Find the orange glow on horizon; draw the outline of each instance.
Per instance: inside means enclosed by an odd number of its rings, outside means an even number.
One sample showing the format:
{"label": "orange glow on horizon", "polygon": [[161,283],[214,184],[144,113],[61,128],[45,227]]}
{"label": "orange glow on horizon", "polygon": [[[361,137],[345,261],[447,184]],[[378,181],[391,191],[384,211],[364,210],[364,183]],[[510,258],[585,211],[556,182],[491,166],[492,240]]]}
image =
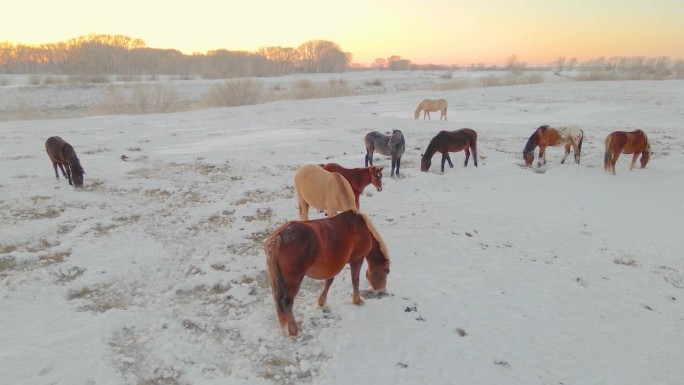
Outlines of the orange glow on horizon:
{"label": "orange glow on horizon", "polygon": [[667,56],[674,60],[684,59],[684,45],[680,41],[684,31],[680,18],[684,11],[684,3],[679,0],[603,0],[595,2],[560,3],[543,0],[524,0],[517,2],[494,0],[481,4],[463,0],[426,0],[418,8],[412,0],[347,0],[332,7],[317,0],[293,0],[286,2],[223,4],[205,0],[197,0],[191,4],[172,4],[155,0],[145,2],[122,0],[105,12],[87,16],[77,10],[87,10],[90,4],[84,0],[65,0],[57,3],[44,0],[29,3],[13,2],[5,6],[5,15],[31,15],[31,24],[19,17],[8,17],[0,26],[0,35],[4,40],[27,44],[40,44],[60,42],[91,33],[127,36],[144,40],[149,48],[176,49],[188,55],[220,49],[255,52],[260,48],[269,46],[296,47],[305,42],[319,39],[332,41],[353,55],[353,62],[370,65],[377,59],[397,55],[416,64],[469,66],[473,64],[502,65],[514,54],[521,63],[534,65],[551,63],[560,57],[577,58],[580,62],[599,57],[636,56],[652,57]]}

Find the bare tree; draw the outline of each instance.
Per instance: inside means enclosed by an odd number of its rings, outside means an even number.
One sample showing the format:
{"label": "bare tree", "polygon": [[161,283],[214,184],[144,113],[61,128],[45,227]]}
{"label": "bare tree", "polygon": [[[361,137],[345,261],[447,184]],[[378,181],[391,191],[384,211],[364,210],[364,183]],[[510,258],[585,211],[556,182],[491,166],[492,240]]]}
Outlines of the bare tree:
{"label": "bare tree", "polygon": [[321,40],[312,40],[304,43],[297,48],[298,58],[299,65],[303,72],[342,72],[348,69],[351,59],[351,55],[343,52],[337,44],[329,41]]}
{"label": "bare tree", "polygon": [[387,68],[388,64],[388,63],[387,59],[381,58],[376,58],[374,62],[371,65],[372,68]]}

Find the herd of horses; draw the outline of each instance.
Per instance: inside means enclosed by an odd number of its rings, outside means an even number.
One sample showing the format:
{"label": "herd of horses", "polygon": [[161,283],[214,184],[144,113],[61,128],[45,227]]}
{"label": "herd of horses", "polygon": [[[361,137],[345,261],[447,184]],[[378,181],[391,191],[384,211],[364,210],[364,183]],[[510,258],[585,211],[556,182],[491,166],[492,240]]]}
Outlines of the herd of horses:
{"label": "herd of horses", "polygon": [[[395,129],[387,135],[376,131],[369,132],[364,138],[366,151],[364,168],[347,168],[335,163],[302,165],[295,173],[294,179],[299,208],[299,219],[286,222],[271,233],[263,244],[277,316],[282,328],[286,327],[291,336],[297,335],[299,330],[293,312],[294,301],[304,277],[325,281],[325,286],[318,299],[318,306],[325,306],[328,291],[335,277],[348,263],[352,278],[352,302],[357,305],[363,304],[359,291],[359,278],[364,259],[367,263],[366,277],[375,291],[384,290],[390,269],[390,259],[387,246],[367,215],[360,211],[359,196],[371,183],[378,191],[382,191],[382,173],[384,168],[372,165],[374,152],[391,157],[391,176],[400,176],[400,162],[405,149],[405,139],[401,131]],[[527,168],[533,165],[535,148],[539,147],[538,166],[546,164],[546,147],[564,146],[565,150],[561,163],[565,162],[572,147],[575,161],[579,165],[584,131],[575,127],[554,128],[544,124],[533,131],[523,150],[523,159]],[[429,171],[434,153],[442,153],[441,166],[442,173],[446,162],[453,168],[449,153],[464,151],[466,167],[472,152],[473,164],[477,166],[477,133],[468,127],[453,131],[441,131],[430,140],[421,159],[420,171]],[[651,155],[650,141],[641,129],[630,132],[618,131],[611,132],[605,139],[604,169],[615,175],[615,165],[620,154],[633,154],[630,170],[634,168],[637,158],[641,154],[641,168],[646,167]],[[57,135],[47,139],[44,146],[59,180],[58,166],[70,185],[82,188],[84,171],[73,147]],[[423,110],[429,118],[429,111],[441,110],[446,121],[446,101],[424,100],[416,110],[416,119]],[[309,220],[309,207],[326,212],[325,218]]]}

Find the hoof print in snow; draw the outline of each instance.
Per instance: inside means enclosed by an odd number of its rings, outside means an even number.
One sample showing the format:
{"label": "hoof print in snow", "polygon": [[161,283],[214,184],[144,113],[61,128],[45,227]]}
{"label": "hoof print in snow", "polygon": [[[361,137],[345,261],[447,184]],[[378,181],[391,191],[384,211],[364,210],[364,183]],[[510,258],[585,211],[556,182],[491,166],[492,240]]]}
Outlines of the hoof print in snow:
{"label": "hoof print in snow", "polygon": [[461,328],[456,328],[453,332],[461,337],[463,337],[467,336],[467,334],[465,330]]}
{"label": "hoof print in snow", "polygon": [[417,305],[413,305],[415,306],[410,306],[405,308],[404,311],[405,312],[413,312],[417,311]]}
{"label": "hoof print in snow", "polygon": [[400,362],[399,362],[395,365],[398,367],[403,369],[408,368],[408,365],[404,363]]}
{"label": "hoof print in snow", "polygon": [[427,321],[421,316],[419,316],[415,319],[418,321]]}

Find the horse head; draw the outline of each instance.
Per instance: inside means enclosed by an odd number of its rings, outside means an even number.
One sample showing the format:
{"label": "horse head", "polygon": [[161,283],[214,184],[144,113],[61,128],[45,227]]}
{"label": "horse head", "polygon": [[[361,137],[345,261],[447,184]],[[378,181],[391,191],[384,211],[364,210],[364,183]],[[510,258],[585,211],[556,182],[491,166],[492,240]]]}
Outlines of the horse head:
{"label": "horse head", "polygon": [[380,167],[370,166],[368,167],[371,178],[370,179],[372,184],[376,187],[377,191],[382,191],[382,171],[384,167]]}
{"label": "horse head", "polygon": [[366,271],[366,277],[374,291],[375,290],[385,290],[386,287],[387,277],[390,271],[390,261],[387,255],[387,250],[384,244],[379,243],[377,239],[374,239],[372,248],[366,257],[368,264],[368,268]]}
{"label": "horse head", "polygon": [[527,167],[531,167],[534,160],[534,155],[532,151],[528,151],[526,148],[524,151],[523,149],[523,158]]}
{"label": "horse head", "polygon": [[427,172],[431,165],[431,157],[426,156],[425,154],[421,154],[421,171],[423,172]]}
{"label": "horse head", "polygon": [[646,148],[642,154],[640,161],[641,168],[645,168],[649,161],[652,154],[651,145],[650,147],[650,142],[647,141]]}
{"label": "horse head", "polygon": [[542,126],[537,128],[529,138],[524,148],[523,153],[523,158],[527,167],[531,167],[534,160],[534,149],[536,148],[538,141],[538,137],[537,137],[539,130],[545,131],[549,126]]}

